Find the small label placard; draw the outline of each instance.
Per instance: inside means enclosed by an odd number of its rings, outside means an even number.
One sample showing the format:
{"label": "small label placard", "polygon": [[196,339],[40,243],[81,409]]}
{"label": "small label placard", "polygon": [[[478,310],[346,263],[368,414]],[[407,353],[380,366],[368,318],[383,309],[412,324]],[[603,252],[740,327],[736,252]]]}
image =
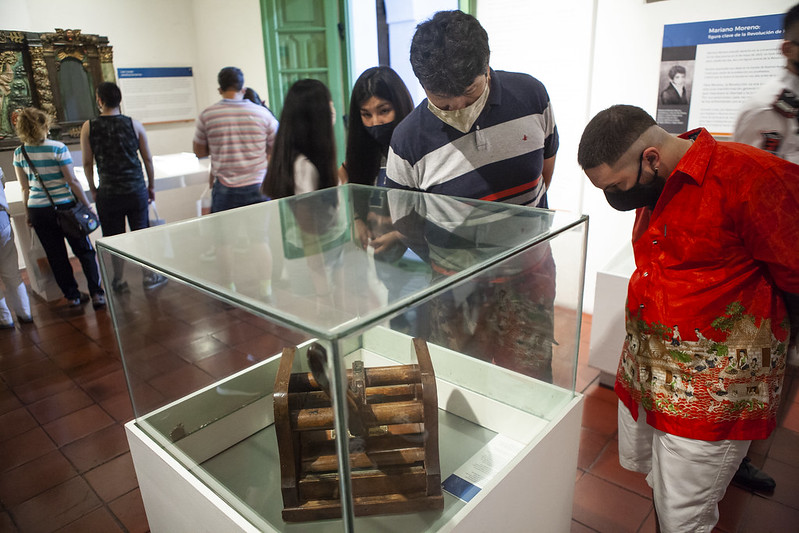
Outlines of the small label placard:
{"label": "small label placard", "polygon": [[502,435],[496,435],[492,440],[448,477],[442,484],[444,490],[465,502],[469,502],[493,478],[523,449],[524,445]]}

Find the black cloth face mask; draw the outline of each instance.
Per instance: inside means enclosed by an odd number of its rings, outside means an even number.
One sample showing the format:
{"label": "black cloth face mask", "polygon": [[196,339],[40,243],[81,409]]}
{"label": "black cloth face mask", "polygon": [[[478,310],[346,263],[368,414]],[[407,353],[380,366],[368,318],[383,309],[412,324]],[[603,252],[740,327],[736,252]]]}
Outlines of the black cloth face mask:
{"label": "black cloth face mask", "polygon": [[622,191],[603,191],[609,204],[615,209],[621,211],[628,211],[643,207],[647,207],[654,208],[665,186],[665,179],[659,177],[656,170],[653,178],[649,183],[645,184],[640,183],[642,172],[643,152],[642,154],[636,184],[628,190]]}
{"label": "black cloth face mask", "polygon": [[394,130],[397,124],[396,120],[388,123],[372,126],[364,126],[368,134],[378,142],[381,146],[388,147]]}

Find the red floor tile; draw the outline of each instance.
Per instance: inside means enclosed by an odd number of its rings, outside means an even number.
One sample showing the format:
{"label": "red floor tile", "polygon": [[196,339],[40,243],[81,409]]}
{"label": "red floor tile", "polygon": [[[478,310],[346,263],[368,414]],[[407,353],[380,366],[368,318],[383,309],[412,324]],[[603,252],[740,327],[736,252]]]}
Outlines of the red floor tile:
{"label": "red floor tile", "polygon": [[65,457],[56,449],[44,455],[30,461],[18,467],[3,473],[0,477],[0,501],[7,507],[13,507],[77,475],[76,471]]}
{"label": "red floor tile", "polygon": [[14,410],[22,406],[22,404],[13,392],[9,390],[5,389],[6,390],[0,390],[0,414],[4,414]]}
{"label": "red floor tile", "polygon": [[778,427],[773,434],[773,442],[769,452],[769,457],[775,460],[795,467],[799,467],[799,434],[783,428]]}
{"label": "red floor tile", "polygon": [[644,474],[630,471],[625,469],[619,464],[618,447],[618,441],[613,440],[604,450],[591,469],[590,473],[605,480],[633,491],[645,498],[651,498],[651,489],[647,483]]}
{"label": "red floor tile", "polygon": [[612,436],[603,434],[583,426],[581,429],[579,450],[578,455],[578,468],[585,470],[589,469],[594,463],[608,444],[612,442]]}
{"label": "red floor tile", "polygon": [[4,414],[0,416],[0,442],[4,441],[8,439],[26,432],[38,426],[36,421],[25,407],[21,407],[17,409]]}
{"label": "red floor tile", "polygon": [[110,533],[123,532],[112,514],[104,507],[100,507],[75,521],[57,530],[57,533]]}
{"label": "red floor tile", "polygon": [[91,381],[83,383],[82,387],[95,401],[100,402],[128,392],[127,382],[122,368],[108,373]]}
{"label": "red floor tile", "polygon": [[634,533],[638,531],[652,508],[652,501],[633,492],[617,486],[590,474],[586,474],[578,482],[575,489],[573,518],[581,524],[587,525],[601,532]]}
{"label": "red floor tile", "polygon": [[56,447],[48,435],[39,426],[25,433],[0,443],[0,471],[1,473],[24,464],[56,449]]}
{"label": "red floor tile", "polygon": [[617,430],[617,405],[595,396],[585,396],[582,424],[584,427],[591,429],[603,435],[613,435]]}
{"label": "red floor tile", "polygon": [[80,410],[55,420],[44,425],[43,427],[55,442],[60,446],[67,444],[91,434],[100,429],[111,425],[115,422],[98,405],[93,405]]}
{"label": "red floor tile", "polygon": [[796,531],[799,520],[799,510],[782,505],[772,500],[758,497],[754,497],[749,507],[750,507],[738,530],[741,533],[755,532],[762,533],[782,533]]}
{"label": "red floor tile", "polygon": [[128,451],[128,444],[124,429],[120,424],[114,424],[60,448],[64,455],[68,458],[78,471],[82,473],[92,469]]}
{"label": "red floor tile", "polygon": [[764,463],[764,470],[772,476],[777,484],[773,494],[770,499],[776,502],[784,504],[793,508],[799,510],[799,466],[794,466],[776,461],[770,458]]}
{"label": "red floor tile", "polygon": [[146,533],[149,529],[141,496],[139,489],[135,489],[110,503],[109,507],[116,517],[125,527],[129,533]]}
{"label": "red floor tile", "polygon": [[124,392],[100,402],[102,408],[119,423],[126,423],[134,418],[134,414],[129,393],[126,389]]}
{"label": "red floor tile", "polygon": [[26,404],[30,404],[58,393],[73,388],[76,383],[65,374],[59,371],[59,373],[41,378],[13,388],[14,393]]}
{"label": "red floor tile", "polygon": [[87,407],[94,402],[83,390],[77,387],[72,388],[29,405],[28,409],[40,424],[44,424],[83,408]]}
{"label": "red floor tile", "polygon": [[719,520],[717,524],[717,528],[728,533],[734,533],[739,531],[742,521],[746,515],[750,505],[754,496],[750,492],[732,485],[728,488],[723,498],[719,503]]}
{"label": "red floor tile", "polygon": [[108,502],[112,501],[132,490],[138,486],[133,464],[130,453],[126,453],[101,465],[85,474],[84,477],[103,501]]}
{"label": "red floor tile", "polygon": [[10,513],[22,532],[47,531],[52,531],[71,523],[101,506],[101,502],[93,491],[83,478],[78,476],[73,478],[34,497],[10,509]]}

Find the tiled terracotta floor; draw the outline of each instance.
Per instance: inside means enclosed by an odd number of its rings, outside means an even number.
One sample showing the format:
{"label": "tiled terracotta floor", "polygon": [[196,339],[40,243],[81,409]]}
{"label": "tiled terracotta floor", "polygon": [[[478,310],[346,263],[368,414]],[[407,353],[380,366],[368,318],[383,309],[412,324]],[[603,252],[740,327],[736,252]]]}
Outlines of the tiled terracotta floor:
{"label": "tiled terracotta floor", "polygon": [[[108,310],[94,311],[89,305],[75,311],[33,298],[35,325],[18,325],[15,330],[0,330],[0,532],[143,532],[149,529],[122,425],[133,416]],[[616,447],[616,401],[613,392],[596,384],[597,373],[586,366],[591,317],[584,318],[577,387],[586,394],[571,531],[630,532],[654,532],[651,494],[642,477],[619,468]],[[769,440],[753,444],[750,456],[777,479],[777,490],[769,498],[731,487],[722,503],[718,531],[735,532],[795,531],[799,518],[799,378],[789,388],[779,428]],[[248,365],[247,353],[272,342],[271,333],[232,317],[225,330],[181,345],[180,361],[166,350],[156,353],[148,346],[147,359],[140,368],[154,388],[152,401],[161,401],[166,393],[176,394],[170,375],[191,361],[192,377],[202,383]],[[165,331],[179,339],[174,328]]]}

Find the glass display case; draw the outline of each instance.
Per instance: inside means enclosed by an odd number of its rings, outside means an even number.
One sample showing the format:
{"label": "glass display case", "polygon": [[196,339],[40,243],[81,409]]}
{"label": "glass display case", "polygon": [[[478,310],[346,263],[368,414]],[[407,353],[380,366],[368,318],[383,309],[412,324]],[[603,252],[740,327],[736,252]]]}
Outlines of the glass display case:
{"label": "glass display case", "polygon": [[[348,185],[98,240],[103,279],[127,282],[124,290],[107,292],[136,419],[125,425],[148,519],[152,531],[485,531],[494,526],[506,531],[534,520],[546,530],[566,530],[570,523],[582,400],[575,391],[587,230],[587,216],[401,190]],[[168,283],[147,290],[141,281],[152,271],[168,278]]]}

